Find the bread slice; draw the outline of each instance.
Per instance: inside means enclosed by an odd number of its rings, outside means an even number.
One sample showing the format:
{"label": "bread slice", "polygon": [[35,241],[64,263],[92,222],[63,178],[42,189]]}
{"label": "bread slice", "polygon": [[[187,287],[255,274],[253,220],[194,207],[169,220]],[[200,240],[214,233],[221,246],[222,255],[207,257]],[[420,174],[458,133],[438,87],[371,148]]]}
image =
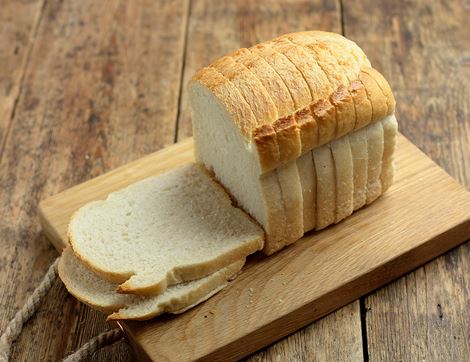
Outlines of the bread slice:
{"label": "bread slice", "polygon": [[303,222],[304,232],[311,230],[315,227],[316,221],[316,174],[312,152],[311,150],[297,159],[297,166],[302,189],[303,215]]}
{"label": "bread slice", "polygon": [[204,301],[227,285],[228,280],[236,276],[244,264],[244,259],[236,262],[203,278],[171,286],[162,294],[155,296],[141,296],[120,294],[116,292],[117,284],[102,279],[85,267],[74,255],[70,247],[64,250],[58,266],[58,274],[69,292],[79,300],[93,308],[111,315],[107,319],[130,319],[145,320],[163,313],[180,313]]}
{"label": "bread slice", "polygon": [[281,189],[282,197],[284,204],[284,210],[286,217],[286,230],[284,238],[283,246],[287,245],[297,240],[302,236],[304,231],[303,220],[303,205],[302,192],[299,174],[296,162],[295,160],[278,167],[276,171]]}
{"label": "bread slice", "polygon": [[384,137],[384,149],[382,161],[382,170],[380,178],[381,178],[382,193],[386,191],[390,187],[393,182],[394,172],[394,160],[393,156],[395,151],[396,143],[396,138],[398,130],[398,124],[396,119],[394,115],[388,116],[381,122],[383,127]]}
{"label": "bread slice", "polygon": [[119,292],[151,295],[163,292],[167,286],[204,277],[263,248],[263,230],[241,210],[233,206],[229,197],[223,188],[213,180],[203,168],[196,164],[190,164],[157,176],[149,178],[110,194],[106,200],[92,202],[79,209],[72,218],[68,230],[69,241],[76,255],[86,266],[105,279],[120,283]]}
{"label": "bread slice", "polygon": [[267,218],[261,222],[267,232],[266,233],[266,238],[265,249],[262,251],[266,254],[269,255],[280,249],[284,245],[287,228],[287,216],[285,213],[285,203],[281,191],[277,170],[274,170],[260,176],[259,181],[261,185],[261,191],[266,202]]}
{"label": "bread slice", "polygon": [[333,157],[336,177],[336,210],[335,223],[337,223],[353,213],[353,193],[354,189],[353,172],[353,163],[351,149],[348,134],[336,140],[331,142],[331,149]]}
{"label": "bread slice", "polygon": [[316,214],[317,218],[316,225],[316,230],[320,230],[335,222],[336,198],[336,189],[335,170],[334,163],[330,147],[330,145],[325,145],[313,150],[313,155],[317,179],[316,180],[317,187],[316,204]]}
{"label": "bread slice", "polygon": [[369,204],[375,200],[381,195],[382,191],[380,176],[382,169],[382,161],[384,146],[384,134],[381,122],[375,122],[366,127],[367,133],[368,170],[367,190],[366,203]]}
{"label": "bread slice", "polygon": [[349,138],[352,155],[354,176],[353,181],[354,188],[353,195],[353,209],[356,210],[362,207],[366,204],[367,189],[368,171],[368,157],[367,134],[367,130],[364,128],[349,134]]}

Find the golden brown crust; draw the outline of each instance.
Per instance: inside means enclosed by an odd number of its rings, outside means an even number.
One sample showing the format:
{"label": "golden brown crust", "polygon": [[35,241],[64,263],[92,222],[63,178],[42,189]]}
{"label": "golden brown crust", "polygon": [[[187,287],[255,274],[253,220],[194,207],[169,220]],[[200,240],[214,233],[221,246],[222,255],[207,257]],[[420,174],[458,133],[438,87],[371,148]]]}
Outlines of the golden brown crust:
{"label": "golden brown crust", "polygon": [[[205,84],[226,107],[247,143],[253,142],[258,152],[263,173],[312,149],[320,146],[353,130],[361,128],[392,113],[395,107],[395,101],[389,85],[380,73],[369,67],[369,61],[357,45],[337,34],[322,32],[304,32],[284,35],[271,41],[246,49],[241,49],[218,61],[212,66],[221,71],[219,73],[213,67],[210,74],[201,74],[209,71],[207,67],[192,79]],[[273,115],[277,110],[277,118]]]}
{"label": "golden brown crust", "polygon": [[[337,125],[335,138],[339,138],[354,129],[356,121],[356,110],[355,101],[349,91],[348,86],[358,78],[362,64],[370,64],[362,51],[356,52],[344,52],[345,42],[342,36],[332,36],[325,32],[309,32],[305,37],[314,37],[323,41],[321,48],[326,53],[322,58],[326,60],[330,67],[338,74],[343,73],[344,77],[341,81],[346,83],[346,87],[341,85],[335,88],[335,92],[331,94],[330,100],[336,109],[336,119]],[[364,59],[359,59],[362,55]],[[351,53],[360,53],[355,55]],[[328,41],[333,39],[336,41]]]}
{"label": "golden brown crust", "polygon": [[293,36],[285,37],[298,46],[308,50],[311,56],[313,56],[317,63],[325,73],[329,81],[333,90],[338,88],[341,85],[348,85],[349,82],[341,68],[340,68],[336,59],[328,49],[328,43],[311,36],[308,36],[303,33],[298,33]]}
{"label": "golden brown crust", "polygon": [[295,107],[297,109],[303,108],[310,103],[311,96],[310,91],[301,74],[299,71],[286,56],[278,52],[268,44],[263,43],[249,48],[252,52],[260,56],[266,60],[279,75],[282,79],[287,87],[294,101]]}
{"label": "golden brown crust", "polygon": [[334,107],[329,100],[321,99],[312,106],[311,109],[313,115],[317,123],[318,127],[318,146],[325,144],[335,138],[336,126],[336,111]]}
{"label": "golden brown crust", "polygon": [[392,114],[395,110],[395,99],[393,93],[389,84],[380,72],[373,68],[367,67],[362,67],[361,71],[366,73],[374,79],[384,95],[386,97],[388,110],[386,114]]}
{"label": "golden brown crust", "polygon": [[355,110],[356,120],[355,118],[354,130],[361,128],[365,126],[371,122],[372,118],[372,109],[371,104],[369,100],[364,86],[362,82],[358,80],[354,80],[350,85],[348,89],[350,94],[354,100]]}
{"label": "golden brown crust", "polygon": [[284,117],[290,115],[295,111],[295,105],[291,95],[285,83],[279,75],[265,59],[245,48],[242,48],[230,54],[231,57],[236,61],[242,64],[252,72],[260,81],[272,99],[278,111],[278,117]]}
{"label": "golden brown crust", "polygon": [[383,118],[387,115],[388,111],[387,100],[379,87],[374,79],[367,73],[362,71],[359,75],[359,79],[364,86],[367,94],[367,96],[371,103],[372,109],[372,121],[376,121]]}
{"label": "golden brown crust", "polygon": [[353,98],[345,86],[341,86],[331,95],[330,100],[331,104],[335,107],[336,111],[337,125],[336,138],[341,137],[350,132],[354,129],[356,115]]}
{"label": "golden brown crust", "polygon": [[250,106],[259,124],[264,124],[272,122],[272,119],[278,117],[277,110],[270,96],[266,91],[264,87],[257,77],[253,75],[251,71],[242,64],[237,62],[232,58],[228,56],[225,56],[214,62],[211,66],[221,73],[225,77],[237,88],[245,100]]}
{"label": "golden brown crust", "polygon": [[215,97],[225,106],[229,114],[232,116],[245,139],[249,142],[250,141],[251,131],[254,125],[258,123],[249,105],[243,98],[236,87],[231,82],[215,69],[211,67],[207,67],[202,69],[193,77],[192,82],[198,81],[214,93]]}
{"label": "golden brown crust", "polygon": [[318,126],[316,120],[313,116],[310,108],[307,108],[296,112],[294,117],[300,132],[301,144],[301,154],[308,152],[314,148],[318,146]]}
{"label": "golden brown crust", "polygon": [[253,130],[253,139],[259,156],[261,167],[262,169],[269,170],[276,168],[280,161],[280,156],[276,132],[275,131],[272,125],[263,125]]}
{"label": "golden brown crust", "polygon": [[301,142],[299,129],[295,119],[293,115],[287,117],[276,120],[273,125],[275,131],[277,136],[277,142],[279,147],[280,159],[280,163],[284,162],[288,160],[292,160],[300,156],[301,152]]}
{"label": "golden brown crust", "polygon": [[311,98],[309,103],[314,102],[320,99],[329,97],[328,96],[332,93],[333,89],[324,71],[320,67],[315,59],[306,48],[299,46],[291,41],[287,38],[281,38],[277,39],[274,39],[271,43],[274,49],[285,55],[296,67],[302,75],[306,83],[309,87]]}

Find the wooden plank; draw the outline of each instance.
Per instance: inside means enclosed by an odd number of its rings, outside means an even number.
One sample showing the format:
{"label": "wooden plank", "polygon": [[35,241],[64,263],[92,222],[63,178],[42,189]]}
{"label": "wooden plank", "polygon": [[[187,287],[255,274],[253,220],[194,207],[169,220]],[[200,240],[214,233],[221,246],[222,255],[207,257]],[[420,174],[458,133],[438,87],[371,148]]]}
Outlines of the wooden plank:
{"label": "wooden plank", "polygon": [[[470,68],[469,63],[470,35],[470,24],[468,20],[468,4],[456,1],[418,1],[401,3],[384,1],[344,2],[344,20],[346,35],[357,41],[366,52],[375,66],[382,71],[391,84],[397,99],[400,129],[434,160],[468,188],[470,188],[470,103]],[[434,360],[467,361],[470,354],[469,334],[470,328],[470,315],[469,266],[470,244],[467,243],[368,297],[365,303],[367,328],[368,350],[371,360]]]}
{"label": "wooden plank", "polygon": [[[209,360],[231,360],[242,357],[285,336],[409,271],[464,241],[470,234],[470,193],[462,187],[401,135],[398,139],[396,182],[386,194],[374,203],[356,213],[341,223],[317,233],[309,233],[300,241],[270,257],[254,256],[250,258],[241,275],[225,289],[205,303],[179,316],[158,318],[145,322],[126,322],[122,324],[130,339],[138,346],[144,357],[160,360],[175,360],[182,361],[203,358]],[[103,199],[117,184],[122,185],[132,182],[127,176],[138,171],[137,178],[157,174],[172,164],[188,163],[191,143],[187,141],[133,163],[129,168],[125,166],[97,180],[91,180],[41,203],[40,207],[44,229],[51,235],[60,235],[64,244],[67,223],[73,210],[69,203],[77,207],[91,199]]]}
{"label": "wooden plank", "polygon": [[20,3],[10,0],[8,1],[2,1],[0,15],[0,113],[0,160],[2,155],[5,140],[10,126],[15,105],[19,96],[24,73],[29,57],[43,9],[43,0],[38,0],[24,1]]}
{"label": "wooden plank", "polygon": [[[249,46],[285,33],[303,30],[317,29],[341,32],[340,10],[339,1],[271,1],[257,1],[225,0],[221,1],[199,0],[191,4],[182,94],[179,114],[177,139],[181,140],[192,135],[189,104],[186,89],[188,82],[195,72],[221,56],[240,47]],[[356,327],[360,320],[359,303],[354,301],[352,307],[326,319],[316,326],[316,323],[304,330],[291,336],[283,342],[271,347],[257,355],[250,357],[254,360],[271,360],[279,354],[286,357],[296,353],[307,360],[312,360],[316,356],[325,356],[326,359],[335,360],[339,350],[350,356],[355,356],[362,345],[360,331]],[[327,343],[315,344],[315,349],[311,349],[312,341],[326,341],[332,330],[336,332],[335,338],[341,349],[333,348]]]}
{"label": "wooden plank", "polygon": [[[37,217],[37,203],[43,198],[172,143],[174,138],[188,3],[184,1],[64,1],[53,0],[46,3],[25,74],[24,81],[0,167],[0,244],[0,284],[2,288],[0,314],[0,330],[4,330],[6,324],[30,294],[57,254],[41,233]],[[58,281],[37,314],[27,325],[15,346],[12,360],[57,360],[108,327],[102,315],[82,306],[67,294]],[[97,354],[96,361],[126,361],[131,358],[130,349],[122,343],[115,348]]]}
{"label": "wooden plank", "polygon": [[359,303],[357,300],[313,323],[293,334],[245,359],[248,361],[347,361],[353,362],[358,361],[363,361],[363,357],[361,335],[361,322],[357,315],[360,313],[359,307]]}

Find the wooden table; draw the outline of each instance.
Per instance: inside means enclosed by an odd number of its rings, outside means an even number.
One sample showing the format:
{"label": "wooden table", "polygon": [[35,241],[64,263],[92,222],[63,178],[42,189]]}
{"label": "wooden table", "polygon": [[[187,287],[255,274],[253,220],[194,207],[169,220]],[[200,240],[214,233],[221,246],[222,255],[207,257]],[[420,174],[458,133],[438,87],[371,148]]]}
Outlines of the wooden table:
{"label": "wooden table", "polygon": [[[56,256],[56,252],[41,233],[37,217],[38,200],[192,135],[185,84],[195,70],[231,50],[256,43],[283,33],[307,29],[320,29],[341,32],[359,43],[374,64],[390,81],[396,97],[401,131],[461,183],[470,188],[470,5],[468,1],[264,1],[229,0],[225,1],[110,1],[2,0],[0,11],[0,331],[24,302]],[[351,304],[256,354],[247,360],[404,360],[465,361],[470,354],[470,244],[466,243],[391,284]],[[37,314],[26,326],[13,351],[13,360],[58,360],[107,327],[102,315],[75,301],[58,280]],[[126,361],[133,358],[129,347],[122,342],[97,352],[93,361]]]}

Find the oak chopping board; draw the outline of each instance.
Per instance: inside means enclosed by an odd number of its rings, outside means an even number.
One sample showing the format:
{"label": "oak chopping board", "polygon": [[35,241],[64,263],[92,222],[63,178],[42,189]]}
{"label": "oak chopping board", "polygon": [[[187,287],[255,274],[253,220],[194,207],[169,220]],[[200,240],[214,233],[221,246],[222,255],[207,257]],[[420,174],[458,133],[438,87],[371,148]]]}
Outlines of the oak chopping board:
{"label": "oak chopping board", "polygon": [[[146,322],[119,322],[130,342],[141,359],[154,360],[233,360],[243,357],[285,336],[404,274],[470,238],[470,194],[423,153],[403,136],[399,134],[396,158],[396,171],[395,183],[380,199],[338,224],[322,231],[309,233],[293,245],[269,257],[258,255],[250,257],[241,275],[226,288],[206,302],[180,316],[162,316]],[[64,247],[67,224],[72,212],[90,200],[103,199],[109,193],[141,179],[164,171],[193,160],[192,138],[135,161],[42,201],[38,210],[44,232],[59,251]]]}

